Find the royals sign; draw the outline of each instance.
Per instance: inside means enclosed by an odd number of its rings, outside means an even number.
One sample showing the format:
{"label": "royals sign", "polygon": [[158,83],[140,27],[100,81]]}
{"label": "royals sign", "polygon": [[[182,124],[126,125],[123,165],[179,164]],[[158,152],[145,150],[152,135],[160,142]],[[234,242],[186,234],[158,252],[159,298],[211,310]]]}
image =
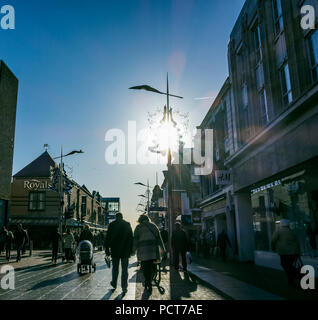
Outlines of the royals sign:
{"label": "royals sign", "polygon": [[30,180],[28,180],[24,181],[24,188],[30,190],[48,190],[50,186],[51,185],[47,182],[49,181],[42,181],[34,179]]}

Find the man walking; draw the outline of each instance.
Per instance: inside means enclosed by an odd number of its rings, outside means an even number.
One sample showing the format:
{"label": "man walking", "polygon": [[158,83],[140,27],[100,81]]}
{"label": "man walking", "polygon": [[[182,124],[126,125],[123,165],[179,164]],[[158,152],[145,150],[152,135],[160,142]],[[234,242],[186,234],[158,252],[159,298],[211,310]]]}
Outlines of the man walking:
{"label": "man walking", "polygon": [[221,233],[219,235],[217,241],[217,245],[220,249],[220,253],[222,261],[225,262],[227,257],[226,252],[227,246],[228,244],[230,248],[231,246],[231,244],[229,239],[224,229],[223,229]]}
{"label": "man walking", "polygon": [[52,242],[52,263],[56,264],[57,262],[58,253],[59,243],[62,239],[61,234],[59,232],[58,228],[56,228],[53,233],[52,236],[51,240]]}
{"label": "man walking", "polygon": [[1,256],[2,252],[4,249],[6,234],[6,229],[4,225],[2,228],[1,226],[0,235],[0,254]]}
{"label": "man walking", "polygon": [[286,219],[282,219],[280,222],[280,229],[274,232],[271,243],[273,250],[277,252],[280,256],[281,264],[285,272],[290,286],[295,286],[295,281],[300,276],[297,274],[297,270],[294,265],[295,262],[300,255],[300,247],[298,239],[296,233],[289,228],[290,221]]}
{"label": "man walking", "polygon": [[112,269],[112,277],[111,286],[116,290],[119,271],[119,266],[120,260],[122,269],[121,282],[123,293],[127,293],[128,283],[128,268],[129,258],[132,253],[133,245],[133,235],[130,223],[124,220],[122,213],[116,213],[116,220],[110,224],[108,230],[107,235],[105,241],[105,252],[107,256],[111,255],[112,259],[113,268]]}
{"label": "man walking", "polygon": [[15,261],[19,262],[21,260],[21,256],[24,244],[28,241],[27,233],[25,231],[22,227],[22,224],[18,224],[18,228],[15,233],[14,236],[16,244],[17,254],[17,260]]}
{"label": "man walking", "polygon": [[13,233],[9,230],[6,230],[5,247],[6,255],[6,259],[8,263],[10,260],[11,254],[11,250],[12,244],[14,237]]}
{"label": "man walking", "polygon": [[175,229],[172,234],[171,245],[172,245],[173,253],[173,263],[174,267],[178,272],[179,268],[179,259],[181,255],[183,271],[187,273],[187,267],[186,252],[189,251],[189,242],[188,237],[186,233],[182,228],[180,223],[178,221],[175,225]]}

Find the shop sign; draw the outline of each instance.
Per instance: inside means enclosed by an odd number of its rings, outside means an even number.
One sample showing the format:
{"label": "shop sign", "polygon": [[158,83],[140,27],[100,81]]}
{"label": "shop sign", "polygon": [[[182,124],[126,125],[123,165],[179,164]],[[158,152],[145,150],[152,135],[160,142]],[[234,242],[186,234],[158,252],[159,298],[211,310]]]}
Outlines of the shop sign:
{"label": "shop sign", "polygon": [[201,212],[192,212],[192,220],[194,224],[200,224],[201,222]]}
{"label": "shop sign", "polygon": [[215,171],[216,185],[230,185],[231,183],[231,172],[228,170],[217,170]]}
{"label": "shop sign", "polygon": [[278,181],[275,181],[271,183],[269,183],[258,188],[252,189],[251,192],[253,194],[263,191],[267,189],[272,188],[276,186],[281,185],[281,180],[276,180]]}
{"label": "shop sign", "polygon": [[34,179],[30,180],[25,180],[24,183],[24,189],[33,190],[40,190],[38,189],[44,190],[49,189],[50,185],[48,182],[49,181],[41,181]]}

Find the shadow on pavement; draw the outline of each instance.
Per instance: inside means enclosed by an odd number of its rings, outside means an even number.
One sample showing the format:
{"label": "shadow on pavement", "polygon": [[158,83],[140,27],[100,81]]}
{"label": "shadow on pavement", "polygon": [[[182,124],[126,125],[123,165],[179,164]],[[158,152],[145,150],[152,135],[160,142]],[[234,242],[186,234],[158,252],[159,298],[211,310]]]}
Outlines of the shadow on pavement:
{"label": "shadow on pavement", "polygon": [[195,277],[191,276],[186,272],[184,274],[184,278],[183,280],[180,274],[180,273],[173,268],[171,268],[170,275],[170,284],[171,300],[182,300],[181,297],[187,298],[191,298],[191,292],[195,292],[197,289],[197,282]]}
{"label": "shadow on pavement", "polygon": [[101,300],[109,300],[111,296],[112,296],[115,291],[114,289],[110,289]]}
{"label": "shadow on pavement", "polygon": [[71,273],[61,277],[56,278],[43,281],[38,283],[28,290],[28,291],[32,291],[43,288],[48,286],[53,285],[60,283],[64,283],[68,281],[70,281],[76,278],[78,278],[78,276],[77,272],[73,272]]}

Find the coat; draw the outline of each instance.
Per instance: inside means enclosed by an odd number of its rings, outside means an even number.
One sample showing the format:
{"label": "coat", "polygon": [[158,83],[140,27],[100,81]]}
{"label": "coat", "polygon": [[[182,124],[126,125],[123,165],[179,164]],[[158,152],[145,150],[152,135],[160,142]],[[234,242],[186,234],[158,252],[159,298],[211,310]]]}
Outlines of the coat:
{"label": "coat", "polygon": [[174,250],[184,252],[189,251],[189,242],[188,237],[186,233],[183,229],[176,229],[172,234],[171,244],[173,249]]}
{"label": "coat", "polygon": [[277,252],[280,255],[299,255],[300,253],[300,249],[299,242],[297,236],[293,231],[288,228],[290,227],[281,227],[280,230],[275,231],[273,235],[271,243],[272,245],[273,250]]}
{"label": "coat", "polygon": [[93,236],[92,232],[88,229],[85,229],[81,232],[80,237],[80,242],[83,241],[91,241],[89,242],[93,243]]}
{"label": "coat", "polygon": [[64,240],[64,248],[69,249],[71,249],[73,245],[73,244],[75,241],[74,236],[71,234],[66,234]]}
{"label": "coat", "polygon": [[105,251],[108,256],[110,253],[113,258],[129,258],[132,253],[133,243],[133,233],[131,228],[130,223],[122,219],[116,219],[114,222],[110,223],[106,237],[104,245],[105,247]]}
{"label": "coat", "polygon": [[137,226],[134,233],[134,251],[137,250],[137,257],[139,261],[160,260],[160,246],[164,251],[165,249],[159,230],[156,225],[148,221],[144,221]]}
{"label": "coat", "polygon": [[15,241],[17,246],[23,245],[28,242],[28,237],[26,231],[22,229],[20,231],[19,229],[15,231],[14,236]]}

